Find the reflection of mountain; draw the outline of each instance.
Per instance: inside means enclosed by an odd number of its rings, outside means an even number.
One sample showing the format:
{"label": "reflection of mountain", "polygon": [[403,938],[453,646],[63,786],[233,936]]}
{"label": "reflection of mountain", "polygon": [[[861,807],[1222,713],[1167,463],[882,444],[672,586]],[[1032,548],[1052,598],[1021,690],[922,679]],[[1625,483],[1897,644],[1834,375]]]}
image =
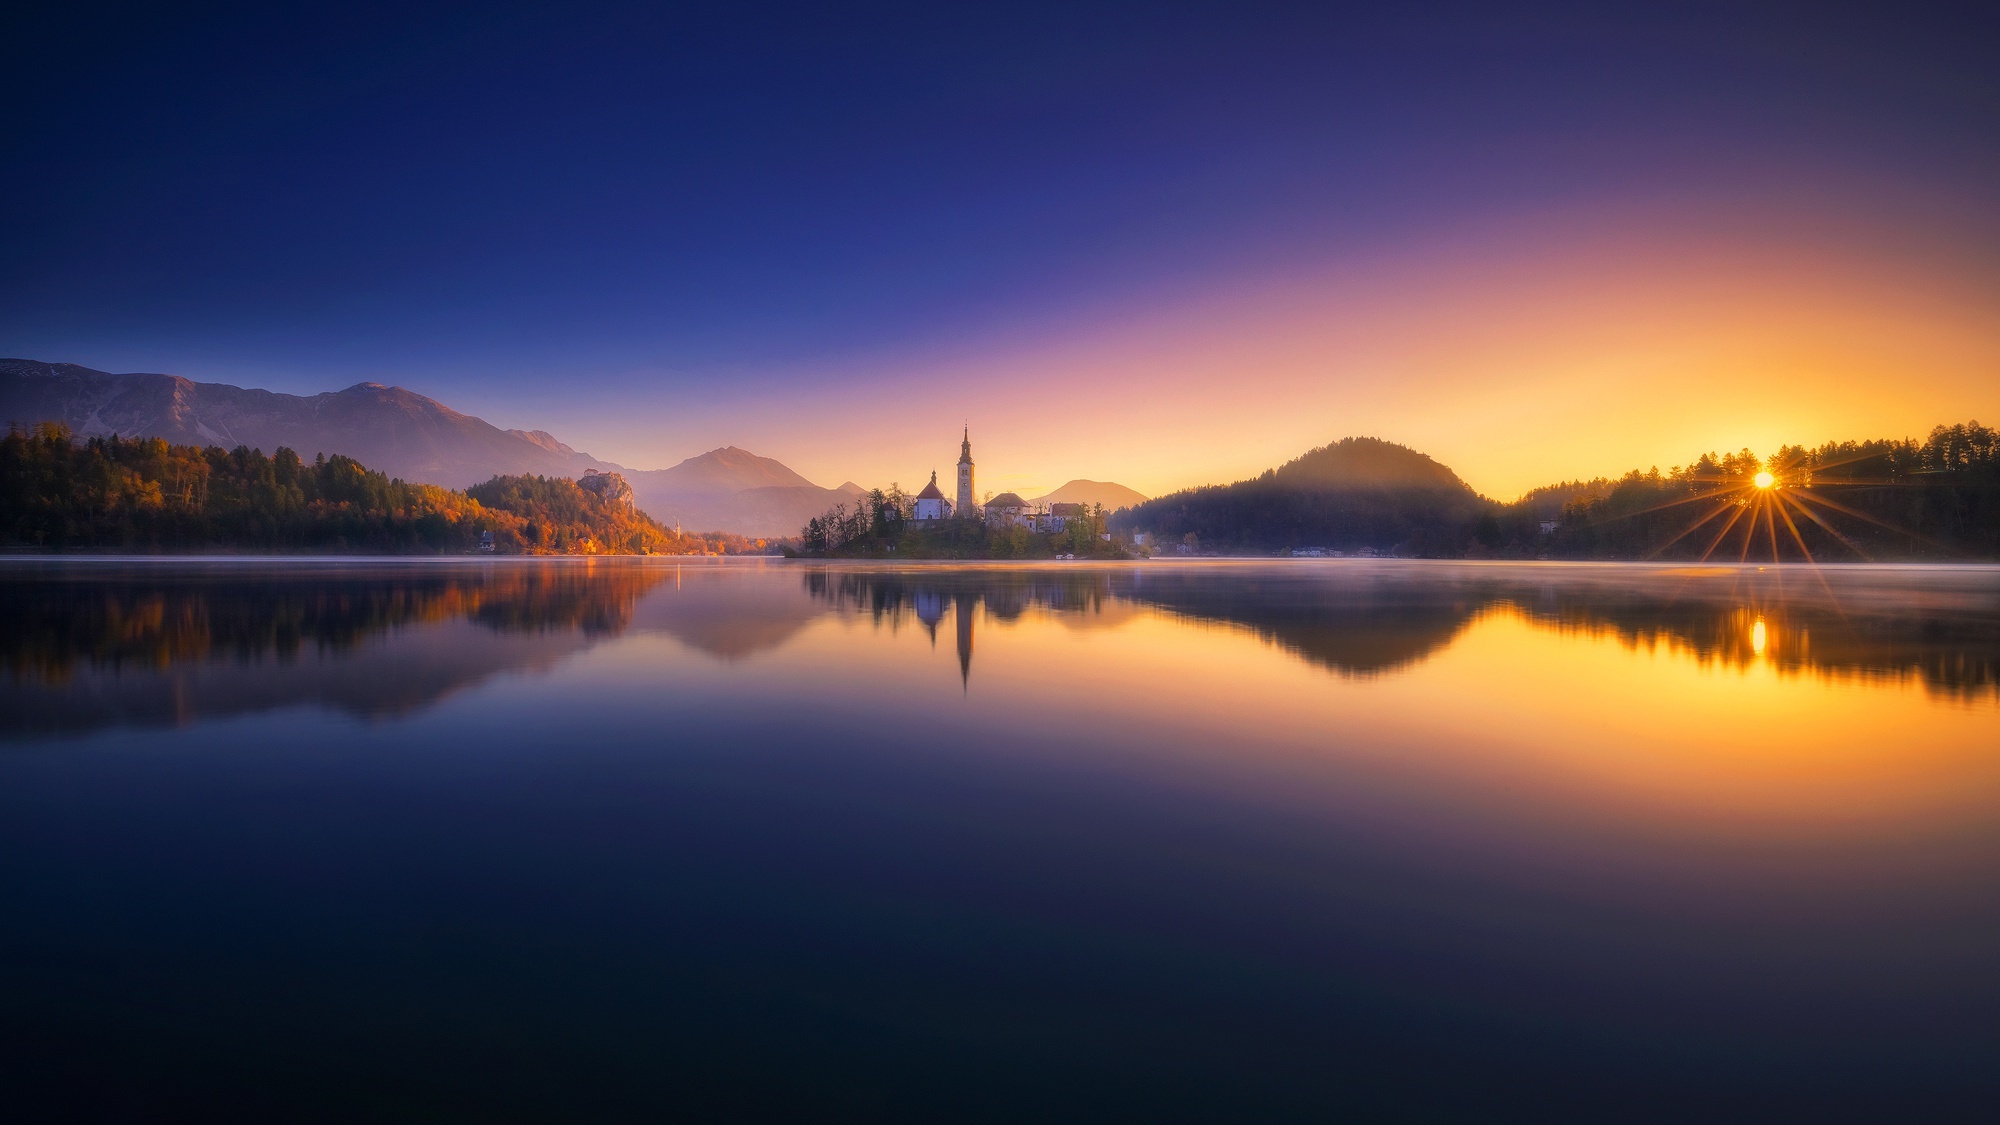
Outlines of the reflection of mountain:
{"label": "reflection of mountain", "polygon": [[731,568],[677,565],[667,572],[672,577],[640,604],[633,622],[634,629],[664,632],[697,651],[731,662],[782,645],[814,619],[828,612],[827,607],[800,593],[793,583],[762,580],[758,573]]}
{"label": "reflection of mountain", "polygon": [[814,597],[892,624],[907,615],[934,632],[948,605],[968,627],[974,605],[1002,621],[1036,608],[1060,615],[1065,622],[1084,629],[1120,620],[1106,606],[1145,605],[1188,619],[1241,625],[1314,663],[1344,675],[1375,676],[1427,659],[1481,613],[1508,610],[1547,627],[1610,631],[1629,643],[1683,646],[1701,659],[1741,665],[1762,659],[1783,668],[1831,674],[1916,678],[1933,690],[1970,696],[2000,690],[2000,573],[1988,568],[1832,568],[1819,573],[1789,568],[1379,564],[1347,563],[1223,567],[1150,564],[1112,568],[898,570],[816,569],[805,574],[805,587]]}
{"label": "reflection of mountain", "polygon": [[638,597],[666,577],[659,567],[510,562],[437,567],[235,564],[112,567],[33,564],[0,580],[0,618],[10,625],[0,642],[7,678],[0,686],[0,737],[87,731],[115,725],[175,725],[203,717],[314,703],[370,717],[408,712],[503,671],[546,668],[565,656],[626,628]]}

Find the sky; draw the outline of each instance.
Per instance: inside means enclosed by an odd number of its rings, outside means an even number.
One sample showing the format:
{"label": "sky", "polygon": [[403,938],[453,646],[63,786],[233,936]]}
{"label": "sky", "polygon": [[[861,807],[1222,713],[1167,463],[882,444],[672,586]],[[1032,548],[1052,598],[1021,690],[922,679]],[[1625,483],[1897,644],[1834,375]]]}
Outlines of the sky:
{"label": "sky", "polygon": [[726,444],[775,457],[822,484],[916,485],[955,462],[960,425],[971,426],[982,489],[1040,492],[1080,476],[1156,493],[1248,476],[1346,435],[1371,434],[1425,451],[1500,500],[1543,483],[1684,463],[1703,451],[1925,433],[1934,424],[2000,415],[2000,30],[1973,5],[1467,5],[466,5],[51,6],[0,16],[10,64],[0,76],[0,354],[311,394],[369,380],[405,386],[502,426],[545,430],[601,458],[650,469]]}

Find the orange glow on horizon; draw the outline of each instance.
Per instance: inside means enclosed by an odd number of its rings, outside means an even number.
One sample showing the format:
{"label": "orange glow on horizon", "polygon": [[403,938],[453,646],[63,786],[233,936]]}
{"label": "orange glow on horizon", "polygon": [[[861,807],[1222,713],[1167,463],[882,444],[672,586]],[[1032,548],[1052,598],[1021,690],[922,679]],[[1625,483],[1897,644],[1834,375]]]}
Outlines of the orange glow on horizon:
{"label": "orange glow on horizon", "polygon": [[[591,449],[636,466],[664,465],[727,440],[777,458],[819,483],[912,484],[956,454],[960,424],[969,416],[981,480],[1032,497],[1074,478],[1119,482],[1149,495],[1248,478],[1343,436],[1372,435],[1431,454],[1482,494],[1505,501],[1544,484],[1685,464],[1704,453],[1878,437],[1921,437],[1933,425],[1999,414],[2000,260],[1977,236],[1952,244],[1926,229],[1889,230],[1857,214],[1783,217],[1630,211],[1524,217],[1415,246],[1385,247],[1314,265],[1296,263],[1185,284],[1177,291],[1131,297],[1067,325],[995,327],[986,337],[945,340],[819,366],[824,393],[758,397],[677,418],[671,453]],[[1050,425],[1052,416],[1090,420],[1085,426]],[[648,418],[646,445],[662,437]]]}

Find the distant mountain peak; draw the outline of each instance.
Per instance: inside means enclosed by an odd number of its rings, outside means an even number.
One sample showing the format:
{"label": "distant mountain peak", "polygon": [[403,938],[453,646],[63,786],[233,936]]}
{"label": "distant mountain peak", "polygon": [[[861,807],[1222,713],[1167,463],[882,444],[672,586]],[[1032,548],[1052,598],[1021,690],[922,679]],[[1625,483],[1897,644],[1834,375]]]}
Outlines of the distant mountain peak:
{"label": "distant mountain peak", "polygon": [[715,492],[719,491],[734,492],[752,488],[789,487],[818,488],[813,483],[780,462],[731,445],[711,450],[686,459],[669,469],[656,471],[662,479],[681,489]]}
{"label": "distant mountain peak", "polygon": [[1112,482],[1102,482],[1078,478],[1071,480],[1050,493],[1034,498],[1030,503],[1076,503],[1100,505],[1108,512],[1146,502],[1148,497],[1126,486]]}

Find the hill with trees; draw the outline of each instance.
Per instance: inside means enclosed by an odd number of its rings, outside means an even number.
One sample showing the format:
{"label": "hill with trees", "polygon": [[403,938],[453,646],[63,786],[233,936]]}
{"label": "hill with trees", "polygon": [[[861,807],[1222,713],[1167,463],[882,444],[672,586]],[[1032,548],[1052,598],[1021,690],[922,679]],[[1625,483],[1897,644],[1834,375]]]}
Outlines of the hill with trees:
{"label": "hill with trees", "polygon": [[1450,469],[1414,449],[1373,438],[1351,437],[1314,450],[1257,477],[1227,485],[1198,487],[1154,499],[1116,514],[1114,528],[1152,532],[1163,542],[1186,542],[1203,550],[1263,553],[1303,547],[1391,550],[1420,555],[1456,555],[1476,521],[1496,508],[1461,481]]}
{"label": "hill with trees", "polygon": [[464,492],[391,478],[343,455],[319,456],[309,463],[287,447],[268,457],[256,449],[175,445],[158,438],[93,437],[79,442],[62,423],[44,423],[26,431],[14,426],[0,443],[0,545],[58,550],[107,549],[124,551],[293,550],[427,553],[476,551],[490,531],[495,552],[532,554],[715,553],[761,550],[764,544],[735,536],[676,534],[633,507],[628,486],[613,473],[576,480],[538,476],[497,476]]}
{"label": "hill with trees", "polygon": [[1349,438],[1314,451],[1250,480],[1177,492],[1114,515],[1116,532],[1151,531],[1164,545],[1184,543],[1199,553],[1281,553],[1298,548],[1363,549],[1419,557],[1618,559],[1938,560],[2000,558],[2000,434],[1976,422],[1935,427],[1927,438],[1832,442],[1813,448],[1786,446],[1764,459],[1751,452],[1705,454],[1667,472],[1634,470],[1621,478],[1569,481],[1533,490],[1509,505],[1479,497],[1448,468],[1415,450],[1370,438]]}

